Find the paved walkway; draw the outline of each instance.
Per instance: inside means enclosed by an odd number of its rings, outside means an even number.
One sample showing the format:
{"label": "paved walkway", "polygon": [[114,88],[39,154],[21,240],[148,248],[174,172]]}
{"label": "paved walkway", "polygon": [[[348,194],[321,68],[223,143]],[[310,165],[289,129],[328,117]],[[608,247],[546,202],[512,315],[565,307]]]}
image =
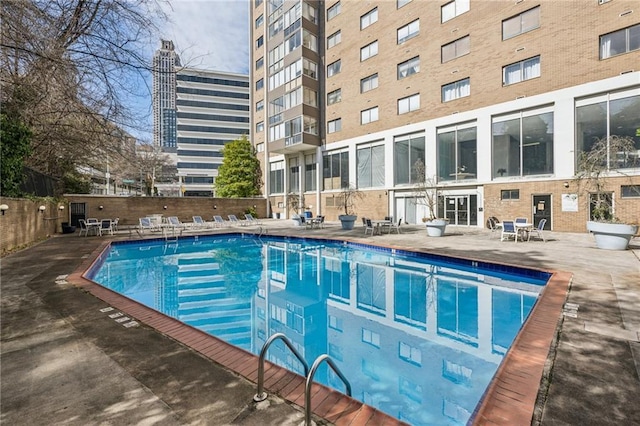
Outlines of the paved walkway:
{"label": "paved walkway", "polygon": [[[102,311],[107,305],[93,296],[56,278],[73,272],[104,238],[60,235],[1,259],[0,423],[16,425],[99,425],[151,424],[166,425],[299,425],[303,416],[299,409],[274,396],[258,406],[252,403],[255,385],[215,364],[186,347],[144,325],[126,328]],[[572,272],[573,278],[555,348],[547,358],[547,370],[533,423],[547,425],[596,424],[640,424],[640,239],[632,240],[632,250],[617,252],[597,250],[589,234],[548,233],[548,242],[501,242],[485,230],[449,227],[444,238],[428,238],[422,226],[403,226],[401,235],[363,236],[363,228],[345,232],[334,222],[319,230],[292,227],[289,220],[266,220],[264,228],[271,234],[328,236],[432,251],[448,255]],[[128,238],[127,232],[115,238]]]}

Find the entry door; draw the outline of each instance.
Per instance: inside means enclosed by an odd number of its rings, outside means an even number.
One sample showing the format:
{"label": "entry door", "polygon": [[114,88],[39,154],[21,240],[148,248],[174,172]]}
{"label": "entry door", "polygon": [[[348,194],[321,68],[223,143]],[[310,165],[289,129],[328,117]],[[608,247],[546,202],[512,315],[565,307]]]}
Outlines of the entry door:
{"label": "entry door", "polygon": [[74,226],[79,227],[79,219],[86,219],[86,203],[76,203],[72,202],[70,205],[70,215],[71,225]]}
{"label": "entry door", "polygon": [[458,196],[444,196],[444,212],[446,217],[451,225],[460,225],[464,226],[477,225],[477,195],[460,195]]}
{"label": "entry door", "polygon": [[551,230],[552,221],[551,202],[551,194],[545,195],[533,195],[533,222],[535,227],[537,227],[541,219],[545,219],[547,220],[544,227],[545,230]]}

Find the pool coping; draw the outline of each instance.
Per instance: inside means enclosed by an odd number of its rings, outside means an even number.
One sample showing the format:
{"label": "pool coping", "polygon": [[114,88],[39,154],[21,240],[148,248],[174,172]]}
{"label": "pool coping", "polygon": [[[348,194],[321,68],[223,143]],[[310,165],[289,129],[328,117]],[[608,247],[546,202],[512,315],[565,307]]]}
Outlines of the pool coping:
{"label": "pool coping", "polygon": [[[531,424],[540,389],[545,376],[546,363],[555,341],[556,331],[562,323],[562,309],[567,297],[572,274],[564,271],[553,271],[527,267],[527,269],[550,273],[550,278],[524,325],[503,359],[469,421],[469,425],[508,424]],[[214,362],[252,382],[257,384],[258,356],[227,343],[215,337],[110,290],[83,276],[91,270],[111,241],[104,241],[67,278],[68,282],[88,292],[129,316],[162,334],[181,343]],[[403,425],[408,424],[344,394],[317,383],[312,383],[312,410],[313,414],[336,425]],[[264,385],[266,390],[304,409],[305,378],[265,360]],[[447,257],[436,252],[392,245],[377,244],[372,246],[384,249],[401,250]],[[517,268],[521,266],[470,258],[457,258]],[[286,235],[269,234],[275,237],[329,240],[321,237],[293,237]],[[341,238],[334,240],[363,245],[358,241]]]}

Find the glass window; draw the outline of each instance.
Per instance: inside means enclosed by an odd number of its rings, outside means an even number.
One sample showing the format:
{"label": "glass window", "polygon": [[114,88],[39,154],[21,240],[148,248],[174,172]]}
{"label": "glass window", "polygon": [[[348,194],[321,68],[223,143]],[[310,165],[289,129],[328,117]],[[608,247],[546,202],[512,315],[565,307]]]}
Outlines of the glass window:
{"label": "glass window", "polygon": [[378,18],[378,11],[377,7],[360,17],[360,28],[361,30],[366,28],[376,22],[377,22]]}
{"label": "glass window", "polygon": [[256,17],[255,24],[255,28],[259,28],[264,22],[264,15],[261,14],[257,19]]}
{"label": "glass window", "polygon": [[527,115],[519,113],[509,119],[499,118],[494,118],[492,127],[493,163],[493,178],[508,176],[527,176],[553,173],[553,111],[539,113],[527,112]]}
{"label": "glass window", "polygon": [[324,190],[339,189],[348,187],[349,183],[349,157],[348,152],[339,152],[325,153],[323,156],[323,178]]}
{"label": "glass window", "polygon": [[403,114],[420,109],[420,94],[415,94],[398,100],[398,115]]}
{"label": "glass window", "polygon": [[413,0],[397,0],[397,9],[398,9],[404,6]]}
{"label": "glass window", "polygon": [[423,134],[418,135],[410,135],[395,138],[394,145],[394,185],[405,184],[415,184],[421,181],[420,177],[416,176],[414,165],[419,160],[425,163],[425,138]]}
{"label": "glass window", "polygon": [[361,124],[367,124],[378,120],[378,108],[377,106],[375,107],[361,111]]}
{"label": "glass window", "polygon": [[640,185],[622,185],[621,188],[621,197],[624,198],[640,197]]}
{"label": "glass window", "polygon": [[305,186],[304,191],[315,191],[316,189],[317,170],[316,161],[316,154],[311,154],[309,155],[305,155]]}
{"label": "glass window", "polygon": [[260,111],[264,109],[264,100],[259,100],[261,101],[256,102],[256,111]]}
{"label": "glass window", "polygon": [[327,76],[330,77],[341,72],[341,60],[337,60],[327,66]]}
{"label": "glass window", "polygon": [[503,21],[502,24],[502,39],[505,40],[538,28],[540,25],[540,7],[538,6],[534,8]]}
{"label": "glass window", "polygon": [[439,128],[437,137],[438,181],[452,181],[470,179],[475,179],[477,171],[477,131],[475,126],[471,127],[457,127],[440,129]]}
{"label": "glass window", "polygon": [[264,57],[260,57],[256,62],[256,66],[255,64],[256,70],[262,68],[264,65]]}
{"label": "glass window", "polygon": [[418,19],[402,27],[397,30],[397,44],[401,44],[414,37],[418,35],[420,27],[419,24],[419,19]]}
{"label": "glass window", "polygon": [[339,1],[336,3],[327,10],[327,21],[331,20],[332,19],[340,13],[341,6]]}
{"label": "glass window", "polygon": [[605,59],[614,56],[626,53],[640,49],[640,24],[638,24],[633,26],[600,36],[600,59]]}
{"label": "glass window", "polygon": [[341,89],[337,89],[327,94],[327,105],[331,105],[341,101]]}
{"label": "glass window", "polygon": [[257,133],[265,131],[264,130],[264,121],[261,121],[256,124],[256,131]]}
{"label": "glass window", "polygon": [[288,178],[289,182],[289,192],[295,193],[299,192],[300,184],[299,186],[300,180],[300,168],[298,162],[299,161],[297,157],[294,157],[289,160],[289,174]]}
{"label": "glass window", "polygon": [[622,169],[640,167],[640,117],[640,90],[637,89],[629,92],[610,93],[594,98],[583,99],[576,103],[576,143],[577,159],[583,153],[591,150],[596,141],[614,136],[629,137],[634,141],[634,145],[637,151],[623,154],[609,152],[612,160],[609,164],[609,168]]}
{"label": "glass window", "polygon": [[446,102],[460,98],[465,97],[470,95],[470,80],[471,79],[468,78],[455,82],[442,86],[442,102]]}
{"label": "glass window", "polygon": [[317,38],[314,34],[309,31],[305,29],[303,31],[303,46],[315,52],[319,51],[318,50],[317,43]]}
{"label": "glass window", "polygon": [[441,7],[441,22],[443,23],[456,17],[470,10],[470,0],[455,0],[446,4]]}
{"label": "glass window", "polygon": [[420,70],[420,56],[415,57],[410,59],[397,65],[397,79],[400,80],[404,78],[419,72]]}
{"label": "glass window", "polygon": [[467,36],[461,38],[445,45],[441,46],[441,63],[445,63],[452,60],[464,55],[468,54],[470,51],[470,38],[467,34]]}
{"label": "glass window", "polygon": [[375,41],[360,49],[360,61],[364,61],[368,59],[373,56],[377,55],[378,51],[378,41]]}
{"label": "glass window", "polygon": [[332,120],[327,123],[327,133],[332,133],[337,132],[341,130],[341,118],[337,118],[339,119]]}
{"label": "glass window", "polygon": [[262,79],[257,80],[256,83],[256,90],[259,90],[263,88],[264,86],[264,79],[260,78]]}
{"label": "glass window", "polygon": [[261,47],[264,43],[264,36],[260,36],[256,41],[256,48],[257,48]]}
{"label": "glass window", "polygon": [[378,75],[377,73],[370,76],[361,79],[360,84],[360,89],[361,93],[364,93],[370,90],[374,89],[378,87]]}
{"label": "glass window", "polygon": [[338,30],[338,31],[334,33],[327,38],[327,49],[329,49],[333,47],[341,42],[341,30]]}
{"label": "glass window", "polygon": [[270,163],[270,194],[279,194],[284,193],[284,161],[280,161],[278,162]]}
{"label": "glass window", "polygon": [[384,145],[377,145],[373,146],[369,145],[368,146],[358,147],[356,155],[357,169],[357,188],[383,187],[385,183],[385,172],[384,168],[385,164],[384,157]]}
{"label": "glass window", "polygon": [[504,200],[519,200],[519,190],[517,189],[509,189],[507,190],[501,190],[501,199]]}
{"label": "glass window", "polygon": [[508,85],[531,79],[535,78],[540,76],[540,56],[528,59],[503,67],[503,85]]}
{"label": "glass window", "polygon": [[317,64],[305,58],[303,60],[303,73],[309,77],[315,79],[317,79]]}
{"label": "glass window", "polygon": [[303,7],[302,16],[309,21],[315,23],[313,24],[318,24],[317,9],[309,4],[309,3],[304,2],[302,3]]}

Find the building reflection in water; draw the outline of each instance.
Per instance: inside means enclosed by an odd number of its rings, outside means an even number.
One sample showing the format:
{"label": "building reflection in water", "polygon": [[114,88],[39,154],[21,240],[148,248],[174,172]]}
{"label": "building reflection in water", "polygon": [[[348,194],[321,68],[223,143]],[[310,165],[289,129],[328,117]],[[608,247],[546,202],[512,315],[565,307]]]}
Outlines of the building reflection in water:
{"label": "building reflection in water", "polygon": [[[123,245],[107,260],[93,280],[254,353],[259,353],[266,340],[275,333],[284,333],[310,364],[321,354],[328,353],[351,382],[354,397],[410,424],[462,424],[466,423],[535,302],[545,280],[525,279],[442,262],[427,263],[423,257],[398,255],[386,250],[371,250],[335,243],[305,241],[230,237],[167,244]],[[267,359],[302,375],[302,366],[280,340],[268,350]],[[345,385],[326,365],[317,370],[316,380],[342,391]]]}

